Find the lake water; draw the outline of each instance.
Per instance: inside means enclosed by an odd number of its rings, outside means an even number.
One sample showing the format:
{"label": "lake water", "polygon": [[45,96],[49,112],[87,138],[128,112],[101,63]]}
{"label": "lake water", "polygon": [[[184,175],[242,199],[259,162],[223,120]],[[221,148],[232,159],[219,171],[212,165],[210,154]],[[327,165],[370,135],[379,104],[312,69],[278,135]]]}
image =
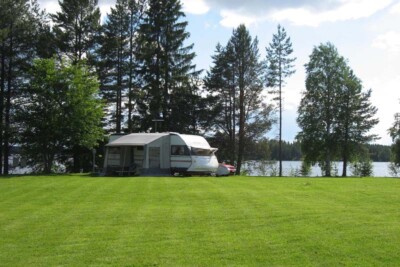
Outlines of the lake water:
{"label": "lake water", "polygon": [[[247,171],[249,176],[278,176],[279,168],[279,162],[274,162],[270,164],[263,164],[259,161],[246,161],[242,169]],[[301,167],[301,161],[283,161],[283,176],[300,176],[299,171]],[[373,177],[391,177],[394,175],[390,175],[389,166],[390,162],[373,162]],[[29,174],[32,170],[28,167],[24,168],[16,168],[10,171],[11,174]],[[321,170],[317,164],[311,168],[311,172],[310,176],[320,177],[322,174]],[[336,169],[332,171],[332,176],[335,176],[335,171],[339,177],[342,173],[342,162],[334,162]],[[351,167],[348,167],[347,175],[350,176],[352,175],[351,171]]]}
{"label": "lake water", "polygon": [[[248,171],[248,175],[253,176],[277,176],[279,172],[279,161],[269,164],[263,164],[259,161],[249,161],[244,164],[244,169]],[[299,171],[301,167],[301,161],[282,161],[283,169],[283,176],[298,176]],[[373,162],[373,177],[391,177],[389,169],[389,162]],[[334,169],[332,172],[332,176],[334,176],[336,171],[339,177],[342,173],[342,162],[334,162]],[[312,166],[310,176],[323,176],[320,167],[317,165]],[[350,166],[348,166],[347,173],[348,177],[352,175],[352,171]]]}

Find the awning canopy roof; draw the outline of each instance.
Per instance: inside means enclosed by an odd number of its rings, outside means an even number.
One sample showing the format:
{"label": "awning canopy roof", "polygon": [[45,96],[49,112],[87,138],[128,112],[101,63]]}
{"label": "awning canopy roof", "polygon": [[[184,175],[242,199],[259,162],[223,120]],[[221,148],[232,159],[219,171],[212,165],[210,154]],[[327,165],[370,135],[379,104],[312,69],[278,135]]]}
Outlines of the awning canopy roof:
{"label": "awning canopy roof", "polygon": [[132,133],[134,134],[130,134],[122,136],[106,145],[106,146],[110,147],[123,146],[141,146],[146,145],[164,136],[168,136],[170,134],[168,133]]}

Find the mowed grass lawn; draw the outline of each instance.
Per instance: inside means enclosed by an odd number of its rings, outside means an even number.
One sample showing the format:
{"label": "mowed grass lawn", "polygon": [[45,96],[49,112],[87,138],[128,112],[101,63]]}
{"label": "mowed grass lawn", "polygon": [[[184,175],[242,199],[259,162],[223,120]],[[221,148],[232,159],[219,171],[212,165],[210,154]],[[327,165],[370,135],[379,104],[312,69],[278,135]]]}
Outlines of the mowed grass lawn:
{"label": "mowed grass lawn", "polygon": [[98,178],[74,176],[31,176],[0,179],[0,266],[341,266],[400,266],[400,179],[370,178],[358,179],[233,177],[223,178],[204,177],[176,178]]}

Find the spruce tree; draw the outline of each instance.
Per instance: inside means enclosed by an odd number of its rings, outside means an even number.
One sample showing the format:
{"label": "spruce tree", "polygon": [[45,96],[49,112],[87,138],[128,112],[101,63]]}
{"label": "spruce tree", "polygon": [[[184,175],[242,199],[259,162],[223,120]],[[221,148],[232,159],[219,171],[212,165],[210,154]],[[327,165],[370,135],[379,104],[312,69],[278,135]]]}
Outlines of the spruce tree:
{"label": "spruce tree", "polygon": [[[102,33],[100,38],[100,46],[97,52],[97,64],[101,80],[103,97],[110,106],[110,111],[111,120],[108,122],[116,125],[111,128],[114,132],[119,133],[123,131],[124,124],[127,120],[128,127],[127,132],[132,132],[132,116],[134,104],[134,90],[137,86],[137,81],[134,74],[137,64],[135,55],[137,47],[135,36],[142,19],[145,5],[144,1],[126,0],[117,0],[115,7],[112,8],[105,24],[102,29]],[[128,109],[128,115],[126,120],[123,115],[127,113],[124,106],[124,101]]]}
{"label": "spruce tree", "polygon": [[215,55],[212,56],[213,64],[212,68],[208,71],[204,81],[205,86],[210,96],[215,95],[218,101],[215,101],[213,105],[213,110],[215,114],[213,131],[218,133],[213,137],[216,139],[215,143],[228,145],[219,148],[219,154],[221,156],[232,164],[234,164],[236,160],[236,149],[237,145],[236,136],[237,129],[236,116],[236,94],[235,81],[234,54],[231,46],[224,47],[218,43],[215,51]]}
{"label": "spruce tree", "polygon": [[342,176],[347,177],[347,169],[348,163],[359,157],[359,152],[361,151],[365,144],[376,139],[376,135],[367,134],[379,121],[375,117],[377,110],[370,102],[371,90],[364,92],[362,90],[362,83],[355,75],[352,70],[348,67],[343,74],[343,85],[338,95],[340,99],[338,118],[338,136],[336,140],[340,142],[341,154],[341,159],[343,163],[343,169]]}
{"label": "spruce tree", "polygon": [[[98,0],[59,0],[61,11],[51,15],[54,24],[53,29],[58,54],[60,58],[67,56],[72,62],[72,64],[81,64],[81,60],[86,60],[90,66],[94,66],[94,56],[97,38],[95,37],[99,34],[100,24],[100,10],[98,6]],[[76,144],[73,150],[74,172],[79,172],[81,168],[80,164],[81,160],[84,155],[84,148]]]}
{"label": "spruce tree", "polygon": [[[163,122],[159,130],[170,131],[186,132],[191,119],[189,115],[185,114],[187,99],[193,96],[191,81],[194,76],[198,75],[192,62],[196,54],[192,52],[193,44],[185,46],[185,41],[189,38],[189,34],[186,30],[187,22],[183,20],[184,14],[179,0],[150,0],[144,21],[139,30],[139,49],[138,57],[140,64],[138,73],[142,83],[141,100],[138,106],[140,115],[142,116],[142,130],[147,130],[154,127],[152,120],[162,118]],[[180,114],[179,118],[172,118]]]}
{"label": "spruce tree", "polygon": [[129,62],[128,67],[129,71],[128,76],[128,104],[127,102],[128,110],[128,132],[130,133],[134,131],[134,127],[139,129],[139,122],[136,120],[134,120],[134,108],[136,105],[136,100],[139,96],[139,88],[140,84],[135,71],[138,67],[137,57],[138,49],[137,34],[140,26],[143,21],[145,13],[146,8],[148,4],[148,0],[128,0],[129,30]]}
{"label": "spruce tree", "polygon": [[98,0],[59,0],[59,4],[61,8],[61,11],[51,15],[54,24],[53,29],[55,35],[57,48],[60,55],[66,55],[75,63],[84,58],[90,59],[95,45],[95,37],[98,32],[100,25],[100,11],[98,5]]}
{"label": "spruce tree", "polygon": [[267,86],[273,88],[272,94],[278,94],[274,99],[278,101],[279,115],[279,176],[282,176],[282,114],[283,106],[282,88],[285,83],[285,79],[292,75],[295,72],[293,62],[297,59],[290,57],[293,52],[292,45],[291,41],[286,32],[284,28],[278,25],[276,34],[273,34],[273,38],[272,41],[266,49],[267,55],[266,57],[268,66],[267,73]]}

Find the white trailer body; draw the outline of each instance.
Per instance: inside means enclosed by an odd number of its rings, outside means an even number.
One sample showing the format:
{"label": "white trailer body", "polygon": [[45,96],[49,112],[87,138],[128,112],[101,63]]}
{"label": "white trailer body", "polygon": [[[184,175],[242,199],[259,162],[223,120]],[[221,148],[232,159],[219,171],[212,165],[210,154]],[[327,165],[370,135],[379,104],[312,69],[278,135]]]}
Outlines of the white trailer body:
{"label": "white trailer body", "polygon": [[137,174],[142,175],[173,174],[177,173],[192,174],[210,174],[215,173],[218,167],[218,161],[215,155],[217,149],[210,146],[204,137],[193,135],[183,135],[176,133],[137,133],[109,138],[111,141],[106,145],[106,149],[104,165],[104,173],[115,175],[130,175]]}

